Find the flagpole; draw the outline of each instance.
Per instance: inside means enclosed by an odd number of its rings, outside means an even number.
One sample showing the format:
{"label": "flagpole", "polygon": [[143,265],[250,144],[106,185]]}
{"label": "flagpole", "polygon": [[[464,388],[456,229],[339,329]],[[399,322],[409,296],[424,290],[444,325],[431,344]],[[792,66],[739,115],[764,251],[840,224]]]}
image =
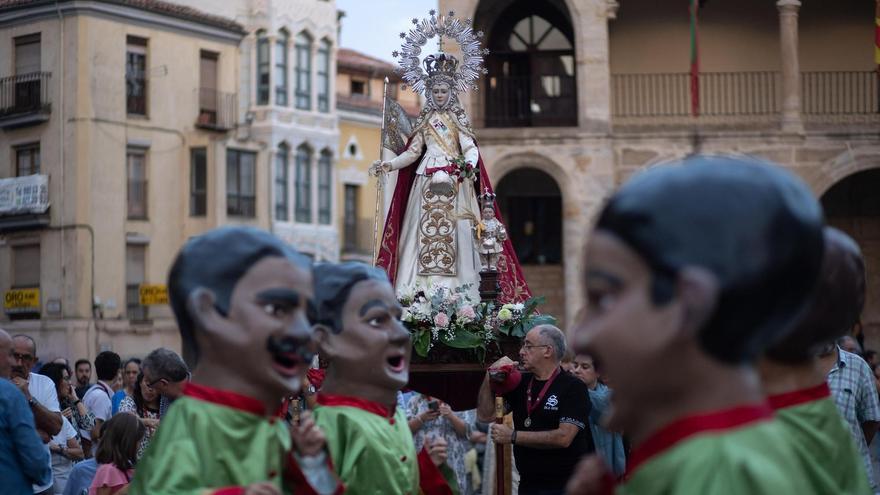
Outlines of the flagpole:
{"label": "flagpole", "polygon": [[[380,207],[384,188],[385,178],[385,171],[380,167],[377,176],[376,203],[374,217],[374,227],[372,247],[372,263],[375,267],[377,263],[377,250],[379,238],[379,225]],[[385,115],[387,104],[387,92],[389,81],[387,75],[384,79],[383,90],[382,113],[382,120],[378,152],[378,159],[381,163],[383,151],[386,127]]]}

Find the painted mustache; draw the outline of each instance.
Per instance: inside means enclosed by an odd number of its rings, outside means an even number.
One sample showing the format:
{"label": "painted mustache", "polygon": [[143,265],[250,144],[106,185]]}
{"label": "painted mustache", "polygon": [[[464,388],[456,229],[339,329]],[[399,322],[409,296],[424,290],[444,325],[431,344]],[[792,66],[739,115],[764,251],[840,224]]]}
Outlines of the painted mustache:
{"label": "painted mustache", "polygon": [[285,366],[293,366],[299,363],[309,365],[313,359],[314,353],[308,349],[307,344],[295,338],[289,336],[279,337],[271,336],[267,338],[267,350],[272,355],[274,360]]}

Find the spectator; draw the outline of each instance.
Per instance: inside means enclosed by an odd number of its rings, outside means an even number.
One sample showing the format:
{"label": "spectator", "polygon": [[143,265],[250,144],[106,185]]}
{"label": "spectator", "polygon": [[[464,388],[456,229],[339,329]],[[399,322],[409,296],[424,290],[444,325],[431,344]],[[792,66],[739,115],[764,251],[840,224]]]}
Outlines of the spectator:
{"label": "spectator", "polygon": [[85,404],[95,417],[95,426],[90,430],[81,431],[83,438],[89,442],[82,442],[87,452],[95,453],[101,434],[101,426],[104,422],[108,421],[112,414],[112,405],[111,401],[112,393],[111,383],[119,375],[121,360],[118,354],[111,351],[105,351],[98,354],[95,360],[95,366],[98,382],[88,390],[83,398]]}
{"label": "spectator", "polygon": [[[53,486],[53,494],[62,495],[74,462],[84,459],[83,450],[78,439],[78,433],[66,417],[62,417],[63,425],[61,432],[53,437],[48,445],[52,456],[52,465],[54,481]],[[69,376],[65,365],[54,362],[44,365],[40,370],[40,374],[49,377],[56,386],[59,398],[62,396],[62,390],[68,390],[72,388],[68,380]]]}
{"label": "spectator", "polygon": [[465,454],[469,447],[468,442],[471,429],[463,413],[454,413],[449,405],[424,394],[418,394],[411,397],[407,406],[408,423],[414,437],[416,452],[420,451],[428,438],[443,437],[447,444],[447,453],[446,464],[454,471],[459,488],[459,493],[467,493],[467,484],[465,461]]}
{"label": "spectator", "polygon": [[[145,433],[145,426],[138,418],[130,414],[118,414],[107,421],[97,449],[95,457],[98,467],[88,493],[92,495],[112,495],[122,491],[128,492],[126,488],[133,476],[138,446]],[[100,369],[96,363],[96,369]]]}
{"label": "spectator", "polygon": [[112,414],[116,414],[119,410],[119,405],[126,396],[132,395],[135,384],[141,371],[141,360],[137,358],[131,358],[124,362],[122,370],[123,388],[115,393],[112,398]]}
{"label": "spectator", "polygon": [[76,377],[76,395],[82,398],[91,386],[90,379],[91,381],[92,367],[91,362],[86,359],[80,359],[76,361],[74,369]]}
{"label": "spectator", "polygon": [[119,408],[119,412],[130,413],[140,417],[146,428],[146,431],[138,449],[137,458],[140,459],[145,451],[159,424],[159,397],[156,391],[148,386],[142,372],[136,378],[134,390],[132,394],[124,398]]}
{"label": "spectator", "polygon": [[25,397],[10,381],[12,361],[12,340],[4,330],[0,330],[0,479],[3,485],[3,493],[11,495],[29,495],[34,493],[32,485],[41,486],[51,485],[52,477],[51,460],[35,428],[34,419]]}
{"label": "spectator", "polygon": [[880,406],[875,378],[867,363],[857,355],[831,343],[819,355],[821,364],[828,370],[827,382],[838,409],[848,425],[852,437],[863,460],[872,490],[876,492],[880,489],[873,467],[868,447],[872,441],[880,423]]}
{"label": "spectator", "polygon": [[878,359],[878,355],[877,351],[871,350],[865,350],[863,357],[868,364],[871,368],[873,370],[876,365],[880,363],[880,359]]}
{"label": "spectator", "polygon": [[860,356],[862,355],[862,349],[858,341],[853,337],[848,335],[841,337],[837,340],[837,345],[844,350],[850,353]]}
{"label": "spectator", "polygon": [[[71,377],[69,369],[65,367],[61,369],[62,377],[62,381],[57,388],[57,392],[62,416],[67,419],[77,432],[77,436],[81,437],[81,431],[85,430],[90,431],[95,426],[95,416],[85,405],[76,393],[76,389],[70,380]],[[90,457],[92,453],[84,449],[85,457]]]}
{"label": "spectator", "polygon": [[593,359],[590,355],[580,354],[572,360],[573,368],[572,373],[587,385],[590,400],[592,407],[589,418],[590,429],[596,449],[615,476],[620,477],[625,473],[625,455],[622,435],[611,431],[600,425],[603,415],[610,409],[611,389],[599,380],[599,374],[595,368]]}
{"label": "spectator", "polygon": [[92,482],[95,476],[97,469],[97,461],[93,458],[89,458],[74,465],[69,475],[68,481],[64,490],[63,495],[87,495]]}
{"label": "spectator", "polygon": [[179,355],[167,348],[158,348],[146,356],[142,363],[142,370],[148,385],[160,395],[160,418],[164,417],[172,401],[181,396],[185,383],[189,380],[190,374],[187,366]]}
{"label": "spectator", "polygon": [[[557,327],[550,325],[538,325],[527,333],[520,351],[520,359],[528,373],[521,375],[513,368],[514,364],[509,358],[503,357],[491,366],[490,370],[507,370],[507,379],[498,391],[511,406],[515,429],[499,424],[492,424],[490,437],[496,444],[512,444],[516,466],[520,475],[519,494],[561,494],[579,459],[595,449],[587,424],[591,407],[586,386],[571,374],[561,370],[560,363],[566,349],[565,335]],[[494,400],[490,385],[490,376],[487,371],[478,400],[478,419],[489,423],[494,417]]]}
{"label": "spectator", "polygon": [[[12,338],[13,354],[12,381],[24,394],[33,414],[37,430],[45,445],[55,435],[61,431],[63,424],[56,388],[51,379],[31,371],[36,361],[36,342],[31,338],[24,335],[17,335]],[[41,493],[50,491],[52,484],[51,480],[49,484],[34,485],[34,493]],[[48,464],[51,468],[51,455]],[[47,444],[45,448],[48,453]]]}

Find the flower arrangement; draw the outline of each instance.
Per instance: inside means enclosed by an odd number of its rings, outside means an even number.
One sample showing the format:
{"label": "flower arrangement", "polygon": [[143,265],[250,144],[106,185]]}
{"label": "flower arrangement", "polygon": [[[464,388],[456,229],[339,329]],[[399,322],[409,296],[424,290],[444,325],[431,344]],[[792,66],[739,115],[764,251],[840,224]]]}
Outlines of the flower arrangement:
{"label": "flower arrangement", "polygon": [[458,176],[461,180],[467,179],[468,180],[474,180],[476,177],[476,170],[475,165],[470,163],[466,162],[463,156],[459,156],[452,160],[451,165],[456,168],[456,172]]}
{"label": "flower arrangement", "polygon": [[529,299],[521,303],[505,304],[499,308],[493,303],[486,303],[474,300],[469,291],[470,285],[453,288],[442,286],[423,286],[403,287],[398,293],[399,300],[404,309],[401,319],[412,335],[413,349],[421,359],[450,349],[469,352],[482,363],[488,352],[499,350],[498,340],[505,338],[521,339],[533,326],[544,323],[555,323],[555,319],[548,315],[536,314],[537,306],[543,302],[543,297]]}

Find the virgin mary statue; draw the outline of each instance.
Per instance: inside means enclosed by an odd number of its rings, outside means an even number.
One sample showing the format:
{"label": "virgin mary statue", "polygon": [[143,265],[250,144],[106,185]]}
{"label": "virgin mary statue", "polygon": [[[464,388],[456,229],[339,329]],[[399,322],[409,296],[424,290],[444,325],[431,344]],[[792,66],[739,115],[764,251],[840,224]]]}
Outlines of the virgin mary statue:
{"label": "virgin mary statue", "polygon": [[[409,288],[443,285],[452,288],[466,286],[477,301],[481,267],[475,237],[480,231],[481,205],[493,207],[497,219],[501,220],[470,122],[458,99],[458,93],[467,90],[479,76],[482,59],[479,43],[469,25],[452,16],[435,16],[433,11],[429,20],[414,20],[415,28],[401,35],[405,41],[400,56],[402,77],[415,91],[424,93],[425,102],[405,145],[392,160],[375,162],[371,170],[375,174],[398,170],[398,178],[382,234],[376,263],[387,271],[398,293]],[[499,302],[520,302],[530,295],[511,244],[507,239],[498,260]],[[457,58],[442,51],[420,60],[421,47],[433,36],[454,38],[461,46],[464,63],[460,64]]]}

